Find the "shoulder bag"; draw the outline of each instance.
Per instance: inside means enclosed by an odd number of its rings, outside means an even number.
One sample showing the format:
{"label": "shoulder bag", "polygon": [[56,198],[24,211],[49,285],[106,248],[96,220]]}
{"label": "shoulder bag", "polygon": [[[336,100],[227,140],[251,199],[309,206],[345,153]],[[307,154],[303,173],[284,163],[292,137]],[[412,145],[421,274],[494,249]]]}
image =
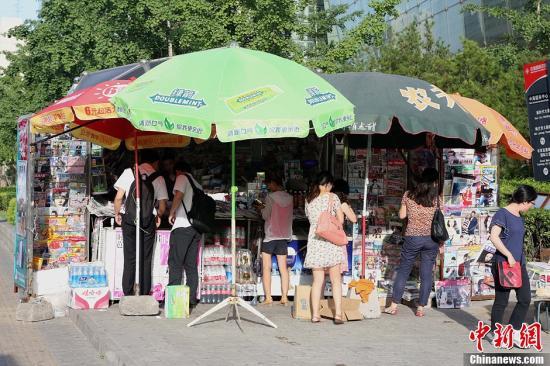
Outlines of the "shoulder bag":
{"label": "shoulder bag", "polygon": [[333,198],[331,193],[329,196],[328,209],[322,212],[319,218],[316,230],[316,234],[320,237],[336,245],[341,246],[349,244],[345,233],[341,224],[336,216],[332,215],[332,210]]}
{"label": "shoulder bag", "polygon": [[432,221],[431,230],[431,237],[434,242],[441,243],[447,241],[449,237],[445,224],[444,216],[440,209],[439,200],[439,196],[435,199],[437,200],[437,204]]}

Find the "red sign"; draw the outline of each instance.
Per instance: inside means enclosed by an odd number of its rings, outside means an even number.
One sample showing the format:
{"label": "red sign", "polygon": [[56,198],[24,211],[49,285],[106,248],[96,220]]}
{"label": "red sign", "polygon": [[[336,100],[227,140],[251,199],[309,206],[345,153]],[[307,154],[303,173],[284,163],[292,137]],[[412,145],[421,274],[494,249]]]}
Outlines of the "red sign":
{"label": "red sign", "polygon": [[538,80],[547,76],[547,66],[546,61],[539,61],[534,63],[524,65],[524,90],[527,92],[532,85]]}

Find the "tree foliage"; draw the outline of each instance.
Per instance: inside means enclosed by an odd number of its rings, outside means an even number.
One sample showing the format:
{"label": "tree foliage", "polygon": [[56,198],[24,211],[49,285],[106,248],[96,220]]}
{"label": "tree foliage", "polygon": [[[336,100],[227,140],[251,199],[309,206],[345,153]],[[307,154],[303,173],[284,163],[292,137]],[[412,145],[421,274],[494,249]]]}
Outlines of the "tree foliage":
{"label": "tree foliage", "polygon": [[471,4],[464,7],[466,11],[479,11],[487,14],[493,17],[506,20],[512,25],[513,33],[508,42],[519,49],[525,49],[534,50],[547,56],[550,52],[550,4],[542,2],[544,0],[528,0],[524,6],[518,9],[508,8],[504,6],[507,1],[501,1],[501,6],[484,6]]}
{"label": "tree foliage", "polygon": [[[430,25],[412,24],[398,35],[391,34],[387,42],[381,47],[375,50],[371,50],[367,69],[383,72],[412,76],[428,81],[450,93],[459,93],[464,96],[478,100],[501,113],[529,140],[528,123],[523,86],[523,64],[536,60],[541,56],[536,50],[516,49],[512,52],[509,46],[481,47],[473,41],[465,40],[461,51],[453,54],[446,45],[433,39]],[[514,161],[502,155],[501,164],[502,177],[529,176],[529,166],[524,162]]]}
{"label": "tree foliage", "polygon": [[[84,71],[92,71],[150,59],[185,53],[228,45],[232,41],[238,42],[241,46],[268,52],[292,59],[308,66],[333,71],[341,70],[364,46],[379,43],[385,28],[384,17],[393,13],[398,0],[372,0],[373,13],[366,15],[358,27],[346,34],[342,42],[329,44],[326,34],[335,27],[344,31],[346,23],[361,16],[359,12],[349,13],[346,5],[323,9],[317,0],[179,0],[164,1],[154,0],[44,0],[37,20],[30,20],[9,31],[9,35],[23,42],[16,52],[6,54],[10,64],[5,70],[0,70],[0,161],[14,160],[15,122],[18,116],[36,111],[64,95],[76,77]],[[296,39],[303,39],[308,46],[300,46]]]}

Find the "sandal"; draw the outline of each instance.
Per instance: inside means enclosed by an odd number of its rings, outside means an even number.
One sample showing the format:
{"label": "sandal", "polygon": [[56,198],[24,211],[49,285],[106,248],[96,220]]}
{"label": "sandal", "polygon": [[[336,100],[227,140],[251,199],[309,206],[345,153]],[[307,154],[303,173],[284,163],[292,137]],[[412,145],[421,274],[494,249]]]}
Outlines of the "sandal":
{"label": "sandal", "polygon": [[424,317],[425,315],[424,311],[422,310],[417,310],[415,314],[415,316],[420,317]]}
{"label": "sandal", "polygon": [[288,298],[287,300],[283,300],[285,301],[281,300],[280,303],[280,305],[284,306],[288,306],[289,304]]}
{"label": "sandal", "polygon": [[341,316],[335,316],[333,322],[336,325],[341,325],[345,323],[342,318]]}
{"label": "sandal", "polygon": [[320,317],[315,317],[314,315],[311,319],[311,322],[314,323],[320,323],[321,321]]}
{"label": "sandal", "polygon": [[260,305],[265,306],[272,306],[273,304],[273,300],[268,300],[270,301],[265,301],[260,304]]}
{"label": "sandal", "polygon": [[398,311],[397,307],[395,308],[388,308],[384,309],[383,313],[391,315],[397,315]]}

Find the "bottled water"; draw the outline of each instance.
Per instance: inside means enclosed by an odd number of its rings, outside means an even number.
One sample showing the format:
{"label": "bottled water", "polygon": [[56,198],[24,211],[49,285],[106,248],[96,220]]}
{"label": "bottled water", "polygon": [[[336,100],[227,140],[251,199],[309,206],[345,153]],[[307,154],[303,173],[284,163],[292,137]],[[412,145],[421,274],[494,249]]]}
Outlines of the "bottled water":
{"label": "bottled water", "polygon": [[105,287],[108,285],[107,282],[106,273],[105,268],[101,267],[100,266],[99,274],[99,278],[98,283],[99,281],[99,287]]}

